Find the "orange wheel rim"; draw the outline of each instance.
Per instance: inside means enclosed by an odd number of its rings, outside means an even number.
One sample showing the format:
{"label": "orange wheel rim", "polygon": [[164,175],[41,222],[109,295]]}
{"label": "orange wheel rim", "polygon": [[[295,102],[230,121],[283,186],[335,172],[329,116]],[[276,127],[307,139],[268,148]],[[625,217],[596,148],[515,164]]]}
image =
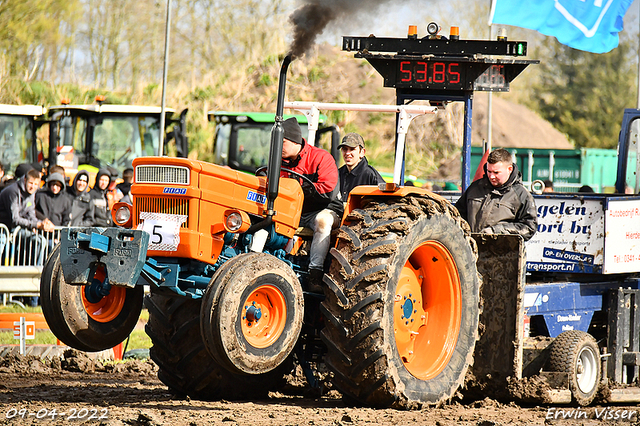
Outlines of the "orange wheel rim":
{"label": "orange wheel rim", "polygon": [[[120,287],[112,286],[107,296],[102,297],[99,301],[94,303],[89,301],[86,297],[85,289],[86,285],[81,288],[82,300],[85,310],[90,317],[96,321],[104,323],[112,321],[119,315],[122,310],[126,300],[126,288]],[[98,268],[95,275],[95,279],[104,281],[105,275],[103,268]]]}
{"label": "orange wheel rim", "polygon": [[241,324],[242,332],[247,342],[255,348],[265,348],[276,342],[283,332],[285,328],[287,316],[287,307],[285,297],[279,289],[272,285],[264,285],[255,289],[249,296],[242,307],[241,317]]}
{"label": "orange wheel rim", "polygon": [[438,241],[427,241],[419,246],[411,255],[403,267],[396,291],[394,302],[394,332],[397,349],[406,369],[414,376],[423,380],[430,380],[442,372],[451,358],[457,342],[461,323],[461,288],[458,270],[449,250]]}

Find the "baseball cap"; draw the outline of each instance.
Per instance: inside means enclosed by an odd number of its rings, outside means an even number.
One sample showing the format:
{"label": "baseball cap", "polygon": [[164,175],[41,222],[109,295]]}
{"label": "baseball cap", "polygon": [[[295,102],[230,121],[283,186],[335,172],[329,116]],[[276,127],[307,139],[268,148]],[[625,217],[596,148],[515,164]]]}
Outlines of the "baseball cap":
{"label": "baseball cap", "polygon": [[290,141],[298,144],[302,144],[302,135],[300,127],[295,116],[283,121],[282,125],[284,130],[284,138]]}
{"label": "baseball cap", "polygon": [[345,135],[340,144],[341,145],[337,145],[339,150],[342,146],[347,146],[353,148],[355,148],[359,146],[363,148],[364,148],[364,141],[361,135],[360,135],[356,133],[350,133],[346,135]]}

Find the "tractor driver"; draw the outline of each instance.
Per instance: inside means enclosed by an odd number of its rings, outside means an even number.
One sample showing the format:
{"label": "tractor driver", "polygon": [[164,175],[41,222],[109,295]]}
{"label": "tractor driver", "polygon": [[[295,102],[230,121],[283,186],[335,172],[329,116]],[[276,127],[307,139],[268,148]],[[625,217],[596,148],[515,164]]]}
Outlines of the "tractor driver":
{"label": "tractor driver", "polygon": [[461,215],[469,224],[472,232],[476,232],[488,234],[520,234],[526,242],[533,236],[537,229],[537,212],[533,197],[522,184],[522,176],[510,153],[504,149],[498,149],[491,152],[484,167],[486,172],[483,177],[473,182],[462,195],[455,205]]}
{"label": "tractor driver", "polygon": [[[300,226],[311,228],[314,232],[310,252],[310,263],[309,268],[310,282],[309,291],[322,291],[321,285],[325,259],[330,247],[330,235],[333,228],[339,225],[343,210],[343,206],[339,199],[338,170],[333,157],[326,151],[308,144],[303,138],[297,119],[293,117],[283,121],[284,137],[282,155],[282,166],[307,177],[313,184],[313,188],[307,181],[301,181],[304,197]],[[287,177],[288,173],[283,171],[281,175]]]}

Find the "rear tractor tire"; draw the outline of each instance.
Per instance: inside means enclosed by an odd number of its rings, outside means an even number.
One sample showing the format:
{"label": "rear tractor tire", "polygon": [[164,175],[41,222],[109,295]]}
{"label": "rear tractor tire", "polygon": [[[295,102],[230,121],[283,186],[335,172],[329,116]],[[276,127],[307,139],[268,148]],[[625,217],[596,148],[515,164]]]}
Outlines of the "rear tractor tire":
{"label": "rear tractor tire", "polygon": [[[60,262],[60,247],[58,244],[44,264],[40,285],[40,292],[43,314],[51,330],[57,338],[67,345],[82,351],[94,352],[112,348],[128,337],[137,324],[143,303],[143,287],[128,288],[112,286],[108,295],[97,299],[88,294],[89,285],[72,285],[65,282]],[[104,272],[98,270],[95,278],[104,279]]]}
{"label": "rear tractor tire", "polygon": [[350,400],[376,407],[418,408],[423,405],[438,404],[451,398],[462,383],[472,360],[478,333],[480,280],[476,267],[476,246],[470,235],[468,226],[449,203],[426,196],[415,195],[402,198],[364,200],[362,209],[354,210],[347,216],[339,232],[337,247],[331,250],[333,256],[330,272],[324,276],[327,297],[322,305],[327,324],[321,335],[328,348],[327,366],[334,372],[334,385]]}
{"label": "rear tractor tire", "polygon": [[590,404],[596,396],[601,376],[601,365],[598,346],[596,340],[588,333],[577,330],[570,330],[562,333],[552,341],[549,359],[549,367],[551,371],[569,373],[569,388],[575,401],[580,405],[585,406]]}

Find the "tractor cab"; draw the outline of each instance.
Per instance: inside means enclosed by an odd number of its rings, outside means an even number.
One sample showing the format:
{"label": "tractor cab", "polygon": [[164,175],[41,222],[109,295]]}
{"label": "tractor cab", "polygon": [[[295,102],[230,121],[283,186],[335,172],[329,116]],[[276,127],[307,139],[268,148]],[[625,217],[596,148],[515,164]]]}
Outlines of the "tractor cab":
{"label": "tractor cab", "polygon": [[41,155],[43,148],[38,146],[36,134],[37,129],[44,123],[43,119],[46,110],[41,106],[31,105],[0,105],[0,163],[3,164],[7,172],[13,172],[18,164],[25,163],[31,163],[42,160]]}
{"label": "tractor cab", "polygon": [[[271,113],[253,112],[241,112],[209,111],[208,116],[209,121],[215,123],[214,153],[215,157],[214,164],[228,166],[236,170],[252,173],[260,167],[267,165],[270,146],[271,130],[275,121],[275,115]],[[338,161],[338,153],[339,135],[336,127],[326,125],[327,117],[322,114],[316,124],[318,130],[313,139],[316,146],[320,144],[322,135],[331,132],[330,151],[334,158]],[[308,118],[304,115],[286,115],[284,119],[295,117],[300,125],[305,140],[309,140]]]}
{"label": "tractor cab", "polygon": [[152,106],[113,105],[100,102],[92,105],[73,105],[65,104],[49,107],[48,116],[52,122],[52,131],[55,142],[50,145],[50,163],[56,163],[70,170],[84,168],[94,171],[103,167],[119,174],[132,165],[133,158],[148,156],[156,156],[165,153],[172,156],[185,157],[188,153],[188,145],[185,122],[186,109],[177,118],[174,109],[165,109],[166,121],[165,129],[160,130],[161,107]]}

